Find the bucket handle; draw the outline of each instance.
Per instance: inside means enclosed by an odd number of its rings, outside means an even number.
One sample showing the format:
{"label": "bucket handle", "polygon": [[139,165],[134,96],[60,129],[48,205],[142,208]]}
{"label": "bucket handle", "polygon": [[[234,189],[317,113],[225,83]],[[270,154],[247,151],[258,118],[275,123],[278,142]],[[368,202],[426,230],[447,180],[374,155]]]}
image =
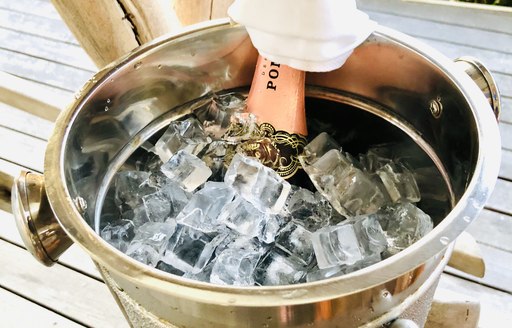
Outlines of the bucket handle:
{"label": "bucket handle", "polygon": [[474,81],[487,99],[492,109],[497,120],[499,121],[501,110],[501,98],[499,90],[495,81],[490,71],[480,60],[470,56],[463,56],[454,60],[455,64],[459,67],[463,69],[466,74]]}
{"label": "bucket handle", "polygon": [[22,171],[18,178],[15,179],[12,187],[11,198],[12,208],[18,230],[27,249],[39,262],[47,266],[51,266],[58,260],[59,256],[71,246],[73,242],[69,237],[55,217],[47,198],[44,183],[44,178],[42,174]]}

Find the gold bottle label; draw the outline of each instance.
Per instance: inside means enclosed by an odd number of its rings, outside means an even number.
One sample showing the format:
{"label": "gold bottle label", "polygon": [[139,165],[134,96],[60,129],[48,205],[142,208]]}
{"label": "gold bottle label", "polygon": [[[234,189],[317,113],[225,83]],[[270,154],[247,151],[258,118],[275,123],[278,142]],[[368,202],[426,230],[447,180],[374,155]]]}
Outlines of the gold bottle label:
{"label": "gold bottle label", "polygon": [[301,167],[298,157],[302,152],[307,143],[306,137],[293,133],[289,133],[285,131],[276,130],[271,124],[263,123],[258,128],[251,139],[242,143],[237,147],[237,151],[242,152],[248,156],[256,158],[264,165],[273,169],[282,177],[287,179],[293,176]]}

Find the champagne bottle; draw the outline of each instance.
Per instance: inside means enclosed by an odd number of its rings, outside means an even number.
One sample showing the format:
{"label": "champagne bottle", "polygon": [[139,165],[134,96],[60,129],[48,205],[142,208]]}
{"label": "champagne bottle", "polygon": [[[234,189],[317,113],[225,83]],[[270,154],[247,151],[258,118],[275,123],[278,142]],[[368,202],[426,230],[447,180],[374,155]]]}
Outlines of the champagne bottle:
{"label": "champagne bottle", "polygon": [[242,150],[248,155],[256,158],[265,165],[270,167],[285,179],[290,179],[299,171],[300,167],[298,157],[302,152],[306,144],[307,129],[305,113],[305,72],[297,70],[285,65],[278,64],[259,56],[247,101],[247,111],[255,115],[258,125],[259,137],[242,145]]}

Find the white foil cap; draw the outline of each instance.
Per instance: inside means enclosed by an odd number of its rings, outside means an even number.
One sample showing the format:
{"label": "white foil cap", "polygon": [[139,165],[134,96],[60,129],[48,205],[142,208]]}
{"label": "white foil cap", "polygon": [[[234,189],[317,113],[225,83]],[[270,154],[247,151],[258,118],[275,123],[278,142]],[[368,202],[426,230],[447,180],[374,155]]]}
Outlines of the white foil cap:
{"label": "white foil cap", "polygon": [[334,70],[343,65],[354,49],[359,45],[374,31],[376,23],[370,20],[368,16],[357,9],[355,0],[236,0],[230,7],[228,11],[229,16],[236,22],[245,26],[254,45],[261,55],[272,61],[290,66],[298,70],[321,72]]}

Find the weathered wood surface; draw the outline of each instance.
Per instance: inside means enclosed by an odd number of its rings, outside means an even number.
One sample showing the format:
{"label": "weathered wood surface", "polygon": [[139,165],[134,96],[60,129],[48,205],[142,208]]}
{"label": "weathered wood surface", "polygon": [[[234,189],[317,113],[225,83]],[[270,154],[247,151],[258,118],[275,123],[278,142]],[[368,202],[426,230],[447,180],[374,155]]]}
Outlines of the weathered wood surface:
{"label": "weathered wood surface", "polygon": [[61,16],[87,53],[96,65],[101,68],[137,47],[161,35],[179,27],[171,10],[165,6],[166,2],[158,0],[146,0],[139,5],[137,1],[125,0],[118,1],[106,0],[99,0],[92,2],[86,2],[78,0],[51,0]]}
{"label": "weathered wood surface", "polygon": [[[358,0],[359,6],[367,11],[374,20],[413,36],[435,48],[450,58],[466,55],[472,55],[482,60],[492,71],[503,94],[503,108],[500,126],[504,148],[499,182],[486,208],[468,229],[480,245],[487,269],[485,278],[476,278],[449,268],[442,277],[440,286],[481,299],[482,306],[480,327],[504,327],[512,321],[512,278],[510,273],[512,265],[512,156],[511,136],[512,130],[512,15],[495,12],[481,12],[470,8],[458,9],[448,6],[442,8],[431,3],[391,0]],[[0,260],[0,266],[9,268],[0,272],[0,317],[9,312],[0,326],[11,326],[9,320],[33,326],[57,325],[66,326],[80,325],[105,327],[125,325],[120,313],[88,255],[76,245],[63,255],[57,265],[49,269],[42,267],[24,251],[11,214],[0,210],[0,253],[9,255]],[[64,108],[74,94],[94,73],[95,66],[72,35],[48,0],[0,0],[0,70],[13,74],[43,90],[60,110]],[[0,209],[8,209],[7,195],[13,178],[24,168],[42,172],[45,146],[54,124],[49,122],[0,103],[0,205]],[[195,6],[191,13],[208,19],[223,16],[229,0],[206,0],[197,2],[208,6]],[[191,6],[195,0],[169,0],[169,6],[186,4]],[[20,315],[26,311],[34,312],[34,321]],[[41,280],[47,275],[53,276],[48,280]]]}

